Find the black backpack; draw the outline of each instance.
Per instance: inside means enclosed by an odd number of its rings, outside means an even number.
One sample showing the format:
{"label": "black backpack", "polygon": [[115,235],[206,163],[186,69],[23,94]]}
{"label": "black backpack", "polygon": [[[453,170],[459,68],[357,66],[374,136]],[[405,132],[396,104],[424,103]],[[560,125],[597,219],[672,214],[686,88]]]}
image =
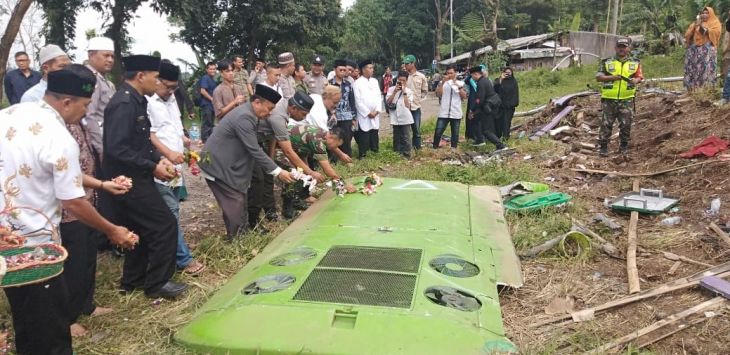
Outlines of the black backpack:
{"label": "black backpack", "polygon": [[196,107],[200,107],[201,105],[202,97],[201,92],[201,88],[200,84],[202,78],[195,82],[193,89],[192,97],[193,103]]}

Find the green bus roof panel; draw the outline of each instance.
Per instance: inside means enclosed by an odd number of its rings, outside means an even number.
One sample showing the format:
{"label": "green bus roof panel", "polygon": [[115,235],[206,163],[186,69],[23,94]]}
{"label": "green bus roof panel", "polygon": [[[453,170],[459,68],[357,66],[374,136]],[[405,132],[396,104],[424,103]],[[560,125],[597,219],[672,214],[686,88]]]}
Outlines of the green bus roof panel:
{"label": "green bus roof panel", "polygon": [[456,183],[387,179],[374,196],[356,194],[337,199],[330,191],[286,229],[201,307],[192,321],[175,334],[175,340],[199,352],[215,354],[271,354],[275,353],[352,354],[489,353],[495,349],[514,349],[504,333],[496,283],[522,285],[520,266],[504,220],[498,190],[494,188],[467,186]]}

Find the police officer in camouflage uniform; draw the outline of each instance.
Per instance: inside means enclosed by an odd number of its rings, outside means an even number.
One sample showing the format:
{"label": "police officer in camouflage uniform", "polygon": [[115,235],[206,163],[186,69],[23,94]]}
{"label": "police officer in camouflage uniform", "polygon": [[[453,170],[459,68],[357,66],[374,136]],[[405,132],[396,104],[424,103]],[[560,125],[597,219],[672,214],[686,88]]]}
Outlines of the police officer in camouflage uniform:
{"label": "police officer in camouflage uniform", "polygon": [[620,154],[628,153],[630,138],[630,133],[633,114],[632,104],[636,91],[636,85],[642,81],[643,77],[640,64],[638,60],[630,57],[631,42],[629,38],[621,37],[616,42],[616,55],[610,58],[601,61],[596,77],[597,81],[602,83],[601,93],[603,114],[601,122],[599,138],[599,155],[608,157],[608,145],[612,132],[614,121],[618,119],[620,132]]}

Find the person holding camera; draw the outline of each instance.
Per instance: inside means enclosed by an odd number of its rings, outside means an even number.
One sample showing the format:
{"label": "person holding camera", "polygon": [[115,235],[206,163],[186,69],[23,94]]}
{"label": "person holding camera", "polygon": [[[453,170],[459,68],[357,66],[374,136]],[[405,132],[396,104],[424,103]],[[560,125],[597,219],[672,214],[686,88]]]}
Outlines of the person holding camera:
{"label": "person holding camera", "polygon": [[411,106],[413,98],[413,91],[407,85],[409,73],[405,71],[400,71],[396,81],[396,85],[389,88],[386,95],[386,106],[388,110],[391,124],[393,129],[393,150],[410,159],[412,144],[410,134],[411,127],[414,122],[413,116],[411,112]]}
{"label": "person holding camera", "polygon": [[494,87],[501,100],[501,104],[499,112],[497,113],[496,130],[497,137],[508,140],[510,136],[512,118],[514,117],[515,109],[519,104],[519,88],[516,79],[514,78],[512,68],[508,67],[505,67],[502,72],[501,76],[494,81]]}
{"label": "person holding camera", "polygon": [[477,87],[476,94],[476,98],[469,114],[469,119],[474,120],[474,128],[476,136],[475,146],[486,146],[485,139],[496,146],[498,152],[508,149],[495,134],[496,126],[496,114],[501,101],[494,88],[491,82],[483,72],[481,67],[474,67],[470,69],[471,78]]}
{"label": "person holding camera", "polygon": [[454,67],[451,66],[447,68],[443,78],[436,89],[436,93],[440,98],[441,103],[433,141],[433,148],[438,149],[443,134],[448,124],[451,128],[451,145],[452,149],[456,149],[458,145],[460,124],[463,116],[462,107],[462,100],[467,99],[467,94],[464,82],[456,80],[456,72]]}
{"label": "person holding camera", "polygon": [[684,67],[685,71],[684,82],[684,87],[689,91],[706,86],[714,86],[717,74],[717,51],[719,47],[722,33],[722,24],[711,7],[704,7],[697,16],[695,21],[690,24],[685,34],[686,49]]}

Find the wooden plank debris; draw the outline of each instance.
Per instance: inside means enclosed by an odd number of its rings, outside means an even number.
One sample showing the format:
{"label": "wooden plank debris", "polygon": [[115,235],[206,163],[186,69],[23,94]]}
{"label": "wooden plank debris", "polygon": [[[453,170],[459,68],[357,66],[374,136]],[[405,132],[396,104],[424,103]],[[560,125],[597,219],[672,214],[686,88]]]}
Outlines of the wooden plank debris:
{"label": "wooden plank debris", "polygon": [[[646,290],[636,294],[612,301],[596,306],[583,309],[578,312],[588,312],[597,313],[611,309],[678,290],[686,289],[697,286],[702,278],[709,276],[715,276],[723,278],[730,276],[730,262],[725,263],[702,271],[661,285],[651,290]],[[572,318],[572,315],[561,315],[534,323],[528,327],[535,328]]]}
{"label": "wooden plank debris", "polygon": [[635,331],[585,353],[586,354],[604,354],[615,348],[623,345],[642,336],[669,325],[673,325],[690,316],[718,306],[728,301],[722,297],[716,297],[707,301],[706,301],[682,311],[669,316],[650,325]]}
{"label": "wooden plank debris", "polygon": [[610,171],[602,170],[588,169],[572,168],[571,170],[576,172],[580,172],[590,174],[596,174],[611,175],[625,177],[651,177],[660,175],[672,172],[681,170],[692,167],[720,162],[723,160],[709,160],[700,162],[663,170],[659,171],[651,172],[634,173],[628,172]]}
{"label": "wooden plank debris", "polygon": [[[632,294],[640,292],[640,285],[638,269],[636,258],[636,254],[638,243],[637,238],[638,240],[637,232],[639,213],[638,211],[632,211],[630,215],[630,219],[628,231],[628,243],[626,256],[627,260],[627,272],[629,288],[629,293]],[[633,180],[633,192],[639,192],[639,180]]]}
{"label": "wooden plank debris", "polygon": [[715,232],[717,236],[730,246],[730,236],[721,229],[718,225],[713,222],[711,222],[709,226],[710,229]]}

